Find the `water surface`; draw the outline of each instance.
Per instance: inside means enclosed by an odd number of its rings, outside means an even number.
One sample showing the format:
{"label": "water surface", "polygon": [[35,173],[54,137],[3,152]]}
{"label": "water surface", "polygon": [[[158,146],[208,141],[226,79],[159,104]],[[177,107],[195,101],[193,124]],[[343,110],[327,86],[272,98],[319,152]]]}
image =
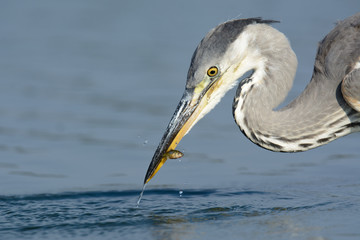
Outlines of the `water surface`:
{"label": "water surface", "polygon": [[190,59],[195,47],[207,31],[221,22],[237,17],[260,17],[282,21],[274,26],[286,34],[298,56],[299,66],[295,82],[287,101],[297,96],[304,88],[311,76],[317,43],[333,26],[335,22],[353,14],[359,9],[358,1],[304,1],[293,3],[281,1],[230,1],[183,1],[175,3],[164,1],[60,1],[4,2],[0,10],[1,49],[0,63],[0,239],[245,239],[359,239],[360,179],[359,134],[354,134],[308,152],[295,154],[284,154],[269,152],[254,145],[241,134],[232,117],[231,106],[235,91],[231,91],[213,112],[200,121],[180,143],[179,150],[186,155],[181,159],[169,160],[148,185],[140,206],[136,205],[146,170],[166,126],[183,92]]}

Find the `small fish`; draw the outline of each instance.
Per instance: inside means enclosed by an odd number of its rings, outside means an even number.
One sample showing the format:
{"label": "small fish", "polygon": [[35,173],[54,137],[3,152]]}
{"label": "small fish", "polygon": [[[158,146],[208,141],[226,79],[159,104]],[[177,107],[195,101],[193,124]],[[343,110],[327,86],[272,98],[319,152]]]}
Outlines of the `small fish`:
{"label": "small fish", "polygon": [[164,156],[170,159],[177,159],[183,157],[184,154],[181,152],[177,150],[170,150],[170,151],[164,154]]}

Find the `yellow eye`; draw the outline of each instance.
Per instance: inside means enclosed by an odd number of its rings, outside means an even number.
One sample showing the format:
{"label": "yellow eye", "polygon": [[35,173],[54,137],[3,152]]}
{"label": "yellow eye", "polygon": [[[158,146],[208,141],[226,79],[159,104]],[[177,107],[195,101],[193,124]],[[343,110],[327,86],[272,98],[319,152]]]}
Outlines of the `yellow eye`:
{"label": "yellow eye", "polygon": [[217,75],[218,73],[218,68],[215,66],[213,66],[209,68],[207,72],[207,74],[209,77],[213,77]]}

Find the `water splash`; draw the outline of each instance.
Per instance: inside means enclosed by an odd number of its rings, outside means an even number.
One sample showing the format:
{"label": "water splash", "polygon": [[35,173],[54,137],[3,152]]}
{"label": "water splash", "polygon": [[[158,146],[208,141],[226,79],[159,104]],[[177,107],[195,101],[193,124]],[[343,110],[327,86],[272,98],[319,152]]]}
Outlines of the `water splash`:
{"label": "water splash", "polygon": [[146,182],[143,186],[142,190],[139,196],[137,203],[137,207],[139,207],[143,194],[147,184]]}
{"label": "water splash", "polygon": [[181,189],[179,192],[179,197],[182,197],[183,191]]}

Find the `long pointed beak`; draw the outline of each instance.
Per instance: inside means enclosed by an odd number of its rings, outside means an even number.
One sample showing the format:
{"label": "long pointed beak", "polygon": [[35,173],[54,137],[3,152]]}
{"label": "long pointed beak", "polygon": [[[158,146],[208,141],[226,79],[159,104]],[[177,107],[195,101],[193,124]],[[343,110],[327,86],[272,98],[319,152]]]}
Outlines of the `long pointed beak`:
{"label": "long pointed beak", "polygon": [[[223,75],[220,75],[217,79],[210,82],[210,81],[207,77],[194,88],[190,89],[186,88],[184,94],[181,99],[171,120],[167,127],[163,136],[149,166],[144,180],[144,184],[148,183],[155,175],[172,154],[168,155],[170,151],[174,150],[183,137],[196,123],[200,119],[216,105],[227,90],[231,88],[232,84],[227,83],[224,89],[219,88],[223,83]],[[210,99],[214,92],[219,90],[221,91],[217,93],[215,99]]]}
{"label": "long pointed beak", "polygon": [[198,99],[194,99],[193,90],[186,89],[184,94],[178,105],[174,114],[169,124],[168,125],[164,134],[155,153],[149,166],[144,180],[144,184],[150,181],[150,180],[158,171],[161,168],[168,158],[167,153],[172,150],[175,150],[176,147],[185,134],[188,132],[193,125],[201,111],[201,107]]}

